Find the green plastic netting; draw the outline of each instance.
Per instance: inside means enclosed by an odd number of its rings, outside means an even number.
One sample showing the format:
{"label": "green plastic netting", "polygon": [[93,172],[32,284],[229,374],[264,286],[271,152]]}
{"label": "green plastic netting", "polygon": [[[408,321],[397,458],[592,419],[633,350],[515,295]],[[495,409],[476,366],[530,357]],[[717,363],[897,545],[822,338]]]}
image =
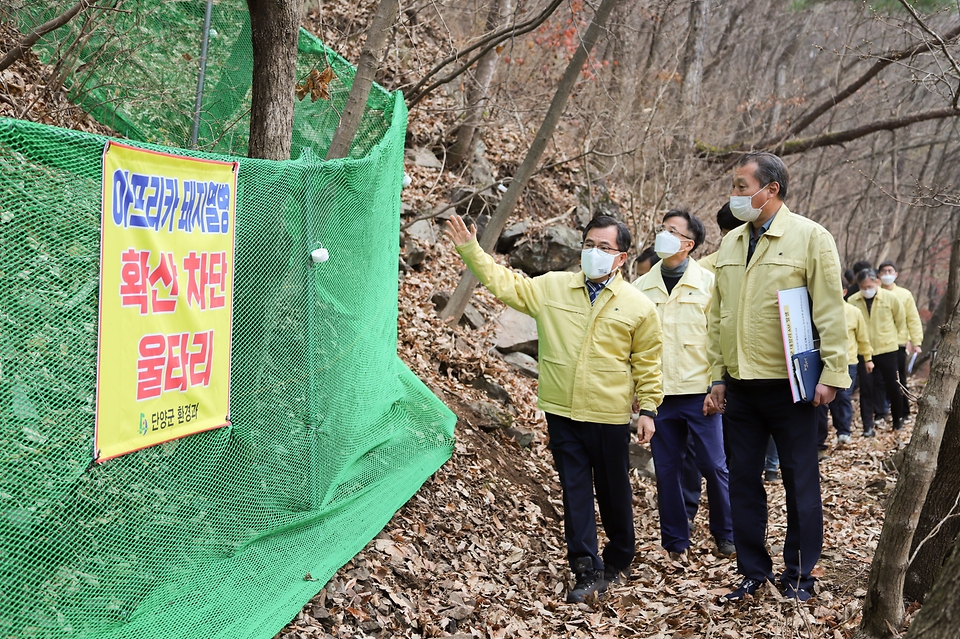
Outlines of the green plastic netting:
{"label": "green plastic netting", "polygon": [[[231,406],[232,426],[183,438],[92,466],[96,371],[102,153],[106,137],[0,118],[0,637],[272,637],[334,573],[380,531],[393,514],[452,453],[454,415],[402,364],[396,354],[399,202],[406,110],[400,95],[375,88],[350,159],[321,162],[352,77],[351,68],[307,34],[300,35],[300,66],[303,71],[330,61],[339,75],[331,100],[298,103],[294,161],[274,162],[227,156],[244,152],[250,75],[249,29],[241,3],[218,3],[213,17],[222,53],[236,63],[208,70],[210,100],[223,107],[215,117],[207,103],[201,146],[221,154],[155,146],[149,141],[182,146],[189,137],[196,72],[169,68],[184,56],[173,43],[162,60],[145,41],[179,43],[180,34],[190,32],[197,52],[204,2],[124,3],[151,17],[126,30],[102,76],[90,72],[72,85],[80,103],[100,103],[97,118],[152,149],[240,162],[237,203]],[[42,43],[47,61],[63,56],[79,28]],[[156,87],[134,79],[147,66],[172,97],[144,102]],[[330,250],[331,260],[312,268],[308,257],[317,240]],[[104,44],[88,32],[85,45],[103,51]],[[133,20],[132,14],[116,12],[113,21]],[[210,87],[229,86],[221,96]]]}

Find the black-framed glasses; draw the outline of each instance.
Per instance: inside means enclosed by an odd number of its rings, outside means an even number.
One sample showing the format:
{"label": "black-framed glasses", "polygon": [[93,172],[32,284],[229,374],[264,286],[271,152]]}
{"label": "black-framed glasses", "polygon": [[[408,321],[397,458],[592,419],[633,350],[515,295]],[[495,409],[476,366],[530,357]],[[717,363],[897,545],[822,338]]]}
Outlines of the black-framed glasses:
{"label": "black-framed glasses", "polygon": [[596,248],[608,254],[614,255],[622,252],[618,249],[620,248],[610,246],[606,244],[597,245],[592,241],[588,240],[580,243],[581,248],[585,250],[591,250]]}
{"label": "black-framed glasses", "polygon": [[694,238],[692,238],[679,232],[676,228],[670,227],[662,224],[655,229],[656,234],[665,231],[672,234],[688,240],[694,241]]}

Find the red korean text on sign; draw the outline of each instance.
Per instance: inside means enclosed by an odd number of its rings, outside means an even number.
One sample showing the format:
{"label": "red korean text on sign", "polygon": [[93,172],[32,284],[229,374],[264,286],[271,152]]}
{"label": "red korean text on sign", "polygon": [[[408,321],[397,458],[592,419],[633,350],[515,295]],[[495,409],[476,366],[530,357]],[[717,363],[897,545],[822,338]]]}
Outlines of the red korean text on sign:
{"label": "red korean text on sign", "polygon": [[[120,287],[121,307],[139,307],[140,315],[148,315],[148,299],[152,302],[149,309],[154,313],[173,313],[176,309],[179,288],[177,276],[177,267],[173,253],[158,253],[157,265],[151,270],[149,264],[151,257],[151,250],[138,250],[131,248],[121,254],[121,283]],[[151,293],[148,297],[148,288]]]}
{"label": "red korean text on sign", "polygon": [[141,315],[147,315],[147,284],[149,273],[148,269],[149,251],[137,251],[132,248],[121,254],[121,278],[120,293],[122,306],[139,306]]}
{"label": "red korean text on sign", "polygon": [[214,330],[191,334],[179,333],[169,335],[153,334],[143,336],[138,345],[139,357],[137,364],[137,401],[159,398],[163,392],[185,392],[188,388],[198,386],[209,386],[211,377],[214,349]]}
{"label": "red korean text on sign", "polygon": [[199,253],[192,250],[184,260],[183,266],[188,278],[187,293],[187,304],[192,308],[195,302],[201,310],[224,308],[226,300],[225,291],[228,269],[228,264],[225,252]]}

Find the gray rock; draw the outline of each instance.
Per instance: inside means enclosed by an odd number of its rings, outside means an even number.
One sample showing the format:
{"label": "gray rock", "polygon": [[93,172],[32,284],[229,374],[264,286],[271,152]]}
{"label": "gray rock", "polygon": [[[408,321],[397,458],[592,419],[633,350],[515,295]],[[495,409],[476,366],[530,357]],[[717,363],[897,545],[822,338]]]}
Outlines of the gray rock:
{"label": "gray rock", "polygon": [[513,352],[504,356],[504,359],[521,373],[534,379],[538,378],[538,365],[537,360],[521,352]]}
{"label": "gray rock", "polygon": [[416,241],[422,246],[427,248],[431,247],[437,243],[438,237],[436,226],[431,220],[424,219],[416,222],[405,230],[406,236]]}
{"label": "gray rock", "polygon": [[490,402],[480,401],[468,403],[469,407],[474,413],[478,423],[473,424],[485,430],[491,431],[511,427],[514,419],[510,413],[502,410],[496,405]]}
{"label": "gray rock", "polygon": [[482,314],[470,303],[468,303],[461,318],[460,324],[465,323],[475,329],[482,327],[486,321]]}
{"label": "gray rock", "polygon": [[655,468],[651,451],[634,442],[630,442],[629,447],[629,455],[630,467],[638,470],[641,475],[656,480]]}
{"label": "gray rock", "polygon": [[416,165],[422,167],[439,169],[443,168],[443,163],[430,150],[420,147],[416,147],[405,150],[405,158]]}
{"label": "gray rock", "polygon": [[486,375],[481,375],[470,384],[472,386],[485,392],[490,398],[507,404],[512,403],[511,397],[505,388]]}
{"label": "gray rock", "polygon": [[576,208],[575,213],[575,219],[578,225],[578,228],[582,229],[586,227],[586,226],[592,218],[593,214],[589,207],[583,204],[579,204]]}
{"label": "gray rock", "polygon": [[[488,195],[479,193],[473,187],[456,187],[451,190],[449,197],[451,203],[457,203],[455,212],[465,218],[479,218],[482,216],[489,219],[489,215],[495,208],[495,203],[492,197]],[[478,228],[481,226],[478,222]]]}
{"label": "gray rock", "polygon": [[509,261],[510,265],[521,270],[532,276],[539,275],[549,271],[563,270],[579,263],[581,248],[581,234],[572,228],[559,225],[553,225],[545,228],[542,235],[521,245],[510,254]]}
{"label": "gray rock", "polygon": [[367,633],[375,633],[379,632],[382,628],[379,622],[373,619],[369,619],[360,623],[360,626],[363,631]]}
{"label": "gray rock", "polygon": [[473,607],[462,605],[458,605],[446,613],[449,617],[458,621],[461,621],[468,618],[473,615],[474,611]]}
{"label": "gray rock", "polygon": [[515,440],[522,448],[526,448],[530,446],[534,439],[535,435],[532,431],[518,428],[507,428],[504,432]]}
{"label": "gray rock", "polygon": [[502,353],[520,352],[535,358],[538,356],[538,336],[536,322],[532,317],[508,307],[497,318],[494,330],[494,346]]}
{"label": "gray rock", "polygon": [[522,238],[529,228],[529,223],[526,221],[520,221],[509,226],[502,232],[495,247],[497,252],[503,254],[510,253],[514,248],[517,242]]}
{"label": "gray rock", "polygon": [[[472,304],[468,303],[459,321],[460,325],[468,325],[475,329],[484,325],[486,320]],[[431,297],[431,301],[433,304],[437,313],[442,312],[449,300],[450,294],[445,291],[435,291]]]}
{"label": "gray rock", "polygon": [[476,132],[475,139],[474,152],[470,168],[470,176],[473,183],[482,186],[492,183],[494,179],[494,167],[486,158],[485,154],[487,149],[483,141],[479,139],[479,132]]}
{"label": "gray rock", "polygon": [[434,306],[437,313],[442,312],[448,302],[450,297],[450,293],[443,291],[435,291],[431,297],[431,302]]}
{"label": "gray rock", "polygon": [[417,267],[422,263],[426,256],[426,250],[420,244],[409,237],[406,237],[403,243],[403,249],[402,256],[403,260],[408,267]]}

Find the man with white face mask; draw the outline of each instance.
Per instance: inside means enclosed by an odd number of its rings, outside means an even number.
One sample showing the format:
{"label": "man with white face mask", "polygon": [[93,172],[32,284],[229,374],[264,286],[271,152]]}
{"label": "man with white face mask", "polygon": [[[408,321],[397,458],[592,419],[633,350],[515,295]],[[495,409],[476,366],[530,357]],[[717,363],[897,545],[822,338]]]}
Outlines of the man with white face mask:
{"label": "man with white face mask", "polygon": [[[899,335],[898,366],[898,374],[901,384],[906,388],[907,380],[907,361],[909,356],[921,354],[921,346],[923,339],[923,327],[915,299],[911,291],[895,283],[898,276],[897,268],[893,261],[888,260],[881,263],[878,269],[882,289],[895,293],[900,300],[906,315],[906,325]],[[909,416],[910,410],[909,402],[904,396],[903,417]]]}
{"label": "man with white face mask", "polygon": [[[822,551],[823,529],[815,406],[832,402],[838,388],[848,388],[851,382],[847,367],[847,332],[842,295],[840,261],[833,237],[821,225],[791,212],[784,203],[788,190],[788,173],[781,159],[771,153],[749,153],[740,158],[734,169],[730,206],[734,216],[749,223],[725,236],[716,259],[716,284],[710,309],[707,346],[713,384],[702,409],[707,413],[722,411],[731,490],[730,497],[738,568],[743,582],[724,598],[735,602],[755,593],[765,580],[774,581],[773,564],[766,546],[767,504],[762,475],[768,441],[772,434],[778,451],[788,514],[783,556],[784,568],[778,580],[787,597],[805,601],[812,595],[815,582],[812,572]],[[811,320],[820,338],[820,355],[824,366],[811,403],[793,402],[779,316],[778,291],[806,286],[811,300]]]}
{"label": "man with white face mask", "polygon": [[906,314],[898,296],[891,292],[880,288],[877,273],[872,269],[864,269],[856,277],[861,290],[850,297],[849,303],[860,310],[867,322],[875,368],[873,372],[866,371],[862,362],[858,370],[860,380],[860,403],[864,437],[874,437],[874,415],[878,406],[882,401],[884,388],[890,403],[894,430],[901,430],[904,400],[897,381],[897,356],[899,336],[906,330]]}
{"label": "man with white face mask", "polygon": [[[639,405],[639,442],[648,442],[654,433],[654,417],[663,397],[660,381],[661,329],[655,305],[621,278],[619,269],[625,264],[632,240],[626,225],[609,216],[596,216],[584,229],[580,272],[551,272],[531,279],[496,263],[477,243],[475,226],[468,230],[462,219],[454,214],[447,223],[446,231],[462,258],[481,283],[506,304],[536,319],[539,339],[538,407],[545,411],[552,452],[562,488],[564,508],[564,529],[569,565],[577,581],[567,596],[567,602],[576,603],[624,579],[636,550],[629,465],[630,416],[634,399]],[[608,541],[600,558],[598,547],[594,494]]]}
{"label": "man with white face mask", "polygon": [[696,464],[707,483],[711,529],[720,555],[729,556],[735,552],[729,502],[729,483],[720,414],[703,415],[702,408],[710,383],[710,369],[706,354],[707,318],[715,276],[688,256],[703,242],[705,231],[702,222],[686,210],[674,209],[665,215],[655,241],[655,249],[662,260],[659,267],[637,279],[633,284],[656,304],[663,331],[663,354],[662,359],[664,399],[655,420],[656,431],[651,444],[657,479],[658,508],[660,515],[661,544],[674,560],[682,560],[691,544],[687,512],[682,487],[682,470],[687,452],[688,431],[692,435]]}

